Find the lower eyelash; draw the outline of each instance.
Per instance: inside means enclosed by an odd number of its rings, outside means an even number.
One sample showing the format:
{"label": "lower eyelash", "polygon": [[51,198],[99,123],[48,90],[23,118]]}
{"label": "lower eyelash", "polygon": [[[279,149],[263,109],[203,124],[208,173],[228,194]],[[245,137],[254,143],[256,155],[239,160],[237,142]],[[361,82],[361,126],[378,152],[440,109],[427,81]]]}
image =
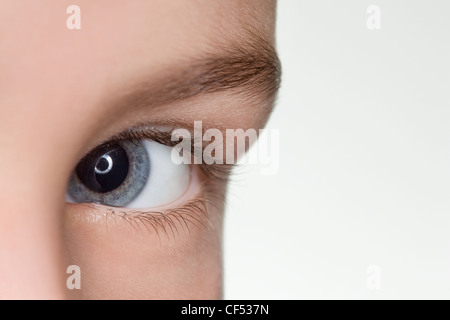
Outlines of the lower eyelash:
{"label": "lower eyelash", "polygon": [[[164,211],[139,211],[141,210],[126,211],[122,210],[114,213],[115,216],[125,220],[127,222],[137,231],[141,232],[143,231],[142,226],[149,232],[155,232],[159,237],[163,234],[168,237],[172,236],[175,238],[180,231],[185,230],[190,234],[190,226],[199,227],[208,227],[212,228],[212,224],[209,220],[207,209],[207,200],[203,198],[198,198],[192,200],[187,203],[175,208]],[[110,212],[115,211],[114,209],[110,209]]]}
{"label": "lower eyelash", "polygon": [[[225,202],[225,192],[224,184],[218,184],[214,181],[209,183],[205,182],[201,183],[198,196],[184,204],[164,211],[158,211],[150,210],[146,211],[140,210],[132,210],[126,211],[122,209],[118,209],[108,208],[109,212],[115,216],[126,221],[137,231],[141,232],[145,230],[151,232],[155,232],[160,238],[162,234],[168,237],[176,237],[180,231],[184,231],[191,232],[190,228],[193,227],[214,229],[214,225],[211,220],[211,213],[208,208],[220,213],[220,208]],[[222,214],[217,217],[222,220]]]}
{"label": "lower eyelash", "polygon": [[[224,188],[231,174],[231,169],[237,165],[223,164],[208,164],[204,163],[198,165],[201,172],[205,175],[205,179],[200,187],[199,196],[178,207],[161,211],[150,210],[146,211],[133,209],[127,210],[123,208],[105,207],[99,208],[98,205],[92,203],[83,205],[89,206],[89,210],[102,210],[107,218],[122,219],[131,225],[136,231],[141,232],[145,230],[156,233],[160,237],[163,235],[176,237],[179,232],[184,230],[190,233],[190,227],[213,228],[207,208],[212,208],[217,210],[225,201]],[[177,143],[171,141],[171,132],[163,132],[156,130],[128,130],[111,139],[111,141],[127,139],[132,140],[149,139],[168,146],[173,145]],[[191,154],[196,154],[193,150]]]}
{"label": "lower eyelash", "polygon": [[81,204],[76,204],[86,206],[91,211],[103,211],[102,215],[105,217],[105,221],[117,221],[119,219],[126,222],[138,232],[145,232],[156,233],[158,237],[165,236],[168,238],[177,236],[181,231],[186,231],[190,234],[192,227],[213,229],[209,208],[217,211],[218,207],[222,205],[224,200],[224,190],[217,189],[215,184],[202,183],[198,195],[194,198],[179,206],[161,211],[153,210],[135,210],[137,209],[124,210],[124,208],[118,208],[103,206],[91,203]]}
{"label": "lower eyelash", "polygon": [[[189,235],[192,227],[213,229],[214,225],[211,220],[211,211],[217,212],[221,212],[221,208],[225,202],[225,190],[226,182],[230,174],[230,169],[234,166],[213,164],[212,165],[200,164],[199,169],[207,177],[200,184],[197,196],[183,204],[166,210],[148,210],[128,209],[106,206],[93,203],[79,203],[73,205],[83,206],[91,212],[98,212],[92,216],[102,216],[106,223],[111,220],[113,223],[119,219],[125,221],[137,232],[145,232],[156,233],[160,239],[163,236],[176,238],[181,231],[186,231]],[[218,214],[215,218],[222,219],[222,215]],[[95,217],[93,221],[98,221]]]}

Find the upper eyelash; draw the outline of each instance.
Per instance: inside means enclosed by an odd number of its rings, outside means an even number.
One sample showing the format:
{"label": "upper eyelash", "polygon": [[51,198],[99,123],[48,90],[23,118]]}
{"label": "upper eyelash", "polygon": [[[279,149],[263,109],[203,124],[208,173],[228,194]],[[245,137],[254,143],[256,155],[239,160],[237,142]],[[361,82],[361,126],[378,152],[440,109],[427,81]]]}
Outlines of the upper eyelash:
{"label": "upper eyelash", "polygon": [[[171,140],[172,134],[175,129],[167,131],[163,131],[153,128],[146,129],[142,128],[138,128],[136,129],[129,129],[113,137],[110,141],[125,140],[136,140],[149,139],[158,143],[171,147],[175,146],[180,142]],[[235,164],[219,164],[215,163],[211,164],[206,164],[203,160],[199,168],[206,174],[208,178],[214,179],[214,181],[226,182],[228,179]],[[191,153],[192,155],[196,154],[195,149],[194,137],[192,135],[191,142]],[[204,146],[202,146],[202,152],[203,150]]]}

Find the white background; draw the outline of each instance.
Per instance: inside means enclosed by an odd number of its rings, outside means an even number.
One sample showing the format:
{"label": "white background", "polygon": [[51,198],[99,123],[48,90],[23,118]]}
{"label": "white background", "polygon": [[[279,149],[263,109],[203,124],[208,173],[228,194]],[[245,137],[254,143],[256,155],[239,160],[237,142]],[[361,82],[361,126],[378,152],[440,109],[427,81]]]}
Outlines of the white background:
{"label": "white background", "polygon": [[[329,299],[450,298],[450,164],[449,160],[450,68],[450,1],[376,0],[307,0],[300,1],[278,0],[278,49],[283,65],[283,82],[276,109],[268,127],[280,131],[280,167],[277,175],[261,176],[259,166],[248,166],[233,178],[229,192],[225,234],[225,299]],[[367,30],[368,5],[378,5],[381,10],[381,30]],[[377,265],[381,271],[381,289],[369,291],[367,267]]]}

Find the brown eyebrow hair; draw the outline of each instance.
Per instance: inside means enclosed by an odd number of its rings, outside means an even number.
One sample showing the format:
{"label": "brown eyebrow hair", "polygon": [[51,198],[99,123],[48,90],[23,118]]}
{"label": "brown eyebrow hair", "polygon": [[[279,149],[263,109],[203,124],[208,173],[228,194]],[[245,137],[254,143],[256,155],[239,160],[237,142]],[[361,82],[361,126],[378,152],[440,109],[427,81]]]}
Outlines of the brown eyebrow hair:
{"label": "brown eyebrow hair", "polygon": [[192,97],[204,93],[212,93],[235,89],[239,93],[248,98],[259,99],[263,102],[269,101],[270,108],[267,113],[271,112],[281,81],[281,64],[275,49],[268,41],[254,33],[249,32],[247,37],[248,41],[232,42],[223,41],[214,51],[219,53],[204,53],[195,59],[184,63],[185,67],[178,69],[169,70],[161,77],[152,82],[146,81],[137,81],[137,85],[125,92],[119,100],[119,104],[127,109],[163,105]]}

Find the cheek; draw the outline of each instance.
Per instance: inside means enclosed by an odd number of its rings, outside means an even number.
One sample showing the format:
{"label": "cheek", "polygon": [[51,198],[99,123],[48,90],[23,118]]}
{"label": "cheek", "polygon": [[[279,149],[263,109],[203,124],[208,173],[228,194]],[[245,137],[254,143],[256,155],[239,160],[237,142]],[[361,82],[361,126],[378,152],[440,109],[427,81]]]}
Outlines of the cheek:
{"label": "cheek", "polygon": [[103,217],[92,219],[79,218],[80,212],[68,208],[64,228],[66,251],[68,258],[68,263],[79,266],[81,271],[81,290],[68,290],[69,297],[87,299],[220,299],[222,294],[222,225],[219,212],[211,213],[211,207],[208,221],[193,224],[188,222],[188,228],[175,220],[172,226],[158,227],[154,228],[139,222],[126,221],[119,217]]}

